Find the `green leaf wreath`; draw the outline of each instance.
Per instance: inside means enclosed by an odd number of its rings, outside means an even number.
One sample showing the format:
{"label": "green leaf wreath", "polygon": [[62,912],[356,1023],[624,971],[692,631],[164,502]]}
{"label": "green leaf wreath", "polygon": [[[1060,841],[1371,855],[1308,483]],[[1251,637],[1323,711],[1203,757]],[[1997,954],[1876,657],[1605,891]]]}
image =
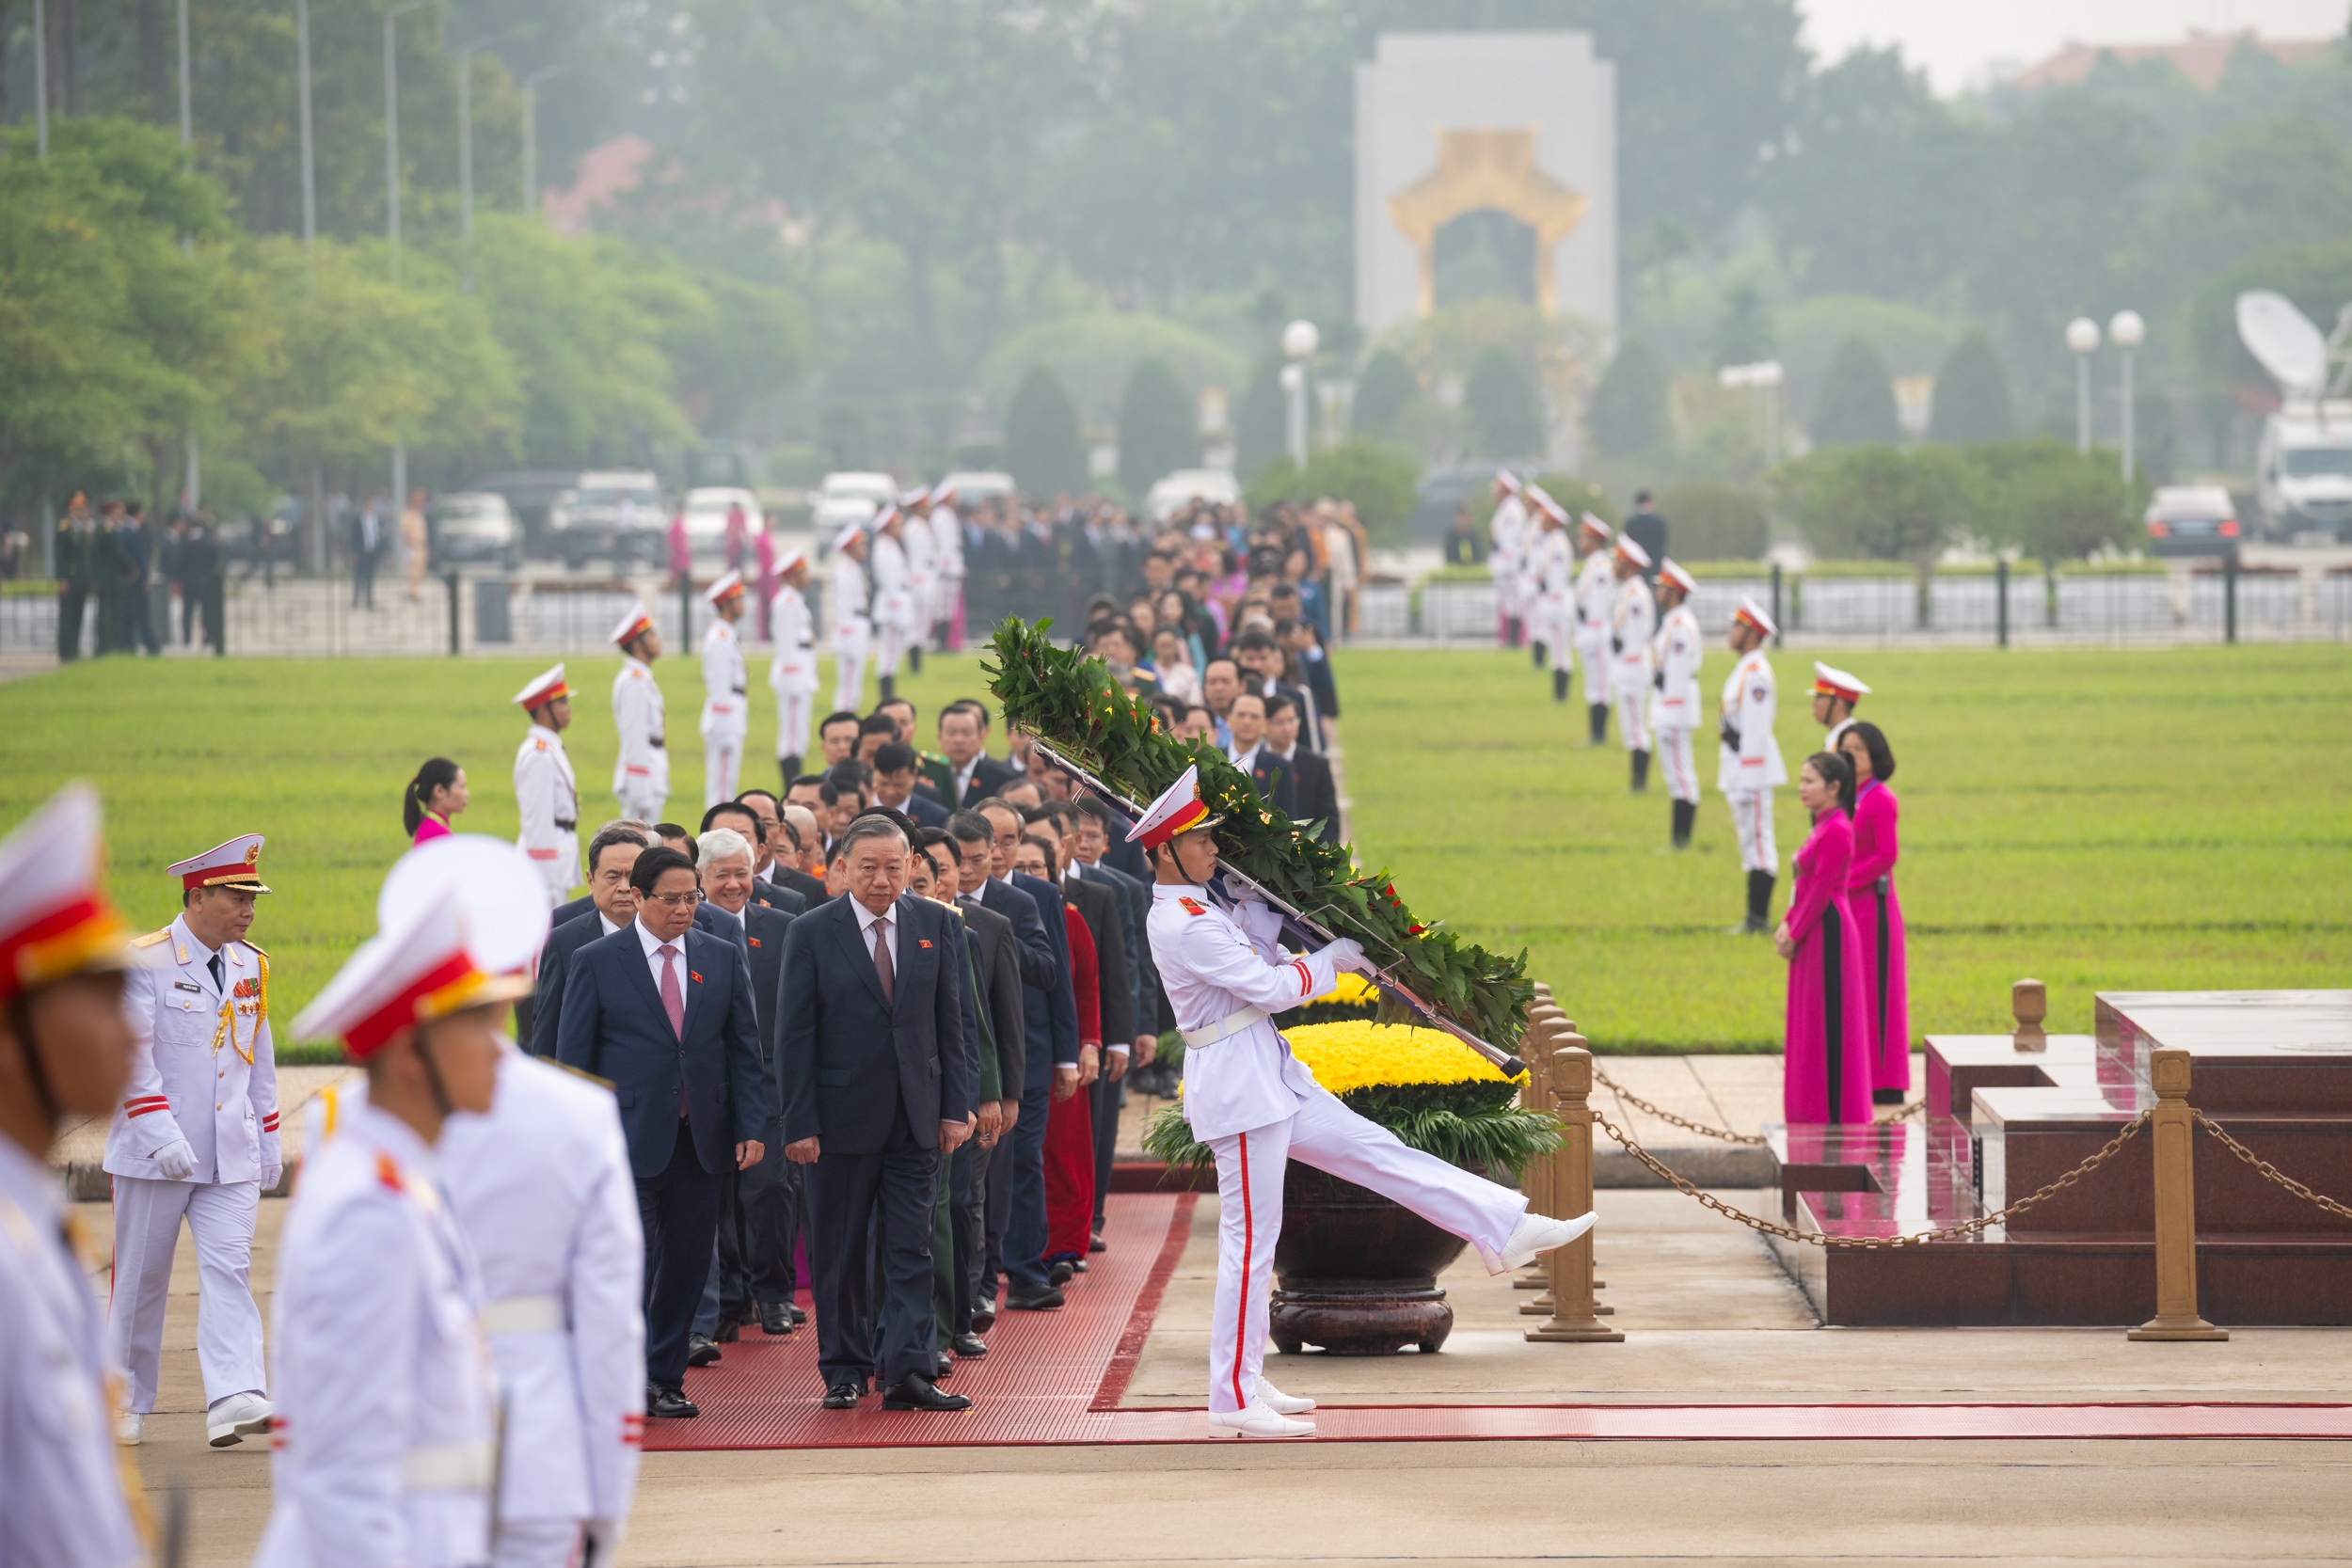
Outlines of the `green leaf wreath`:
{"label": "green leaf wreath", "polygon": [[[1223,820],[1215,832],[1222,858],[1334,932],[1360,941],[1367,955],[1434,1006],[1495,1047],[1514,1052],[1524,1033],[1533,988],[1527,977],[1525,950],[1506,959],[1461,939],[1440,921],[1419,921],[1398,896],[1388,873],[1359,874],[1348,848],[1322,842],[1258,798],[1249,780],[1208,742],[1184,743],[1165,732],[1150,705],[1125,694],[1101,660],[1057,646],[1046,635],[1052,622],[1006,619],[992,639],[993,663],[982,664],[1008,722],[1026,729],[1140,803],[1155,799],[1193,765],[1199,765],[1201,799]],[[1419,1022],[1403,1004],[1384,998],[1379,1014],[1384,1022]]]}

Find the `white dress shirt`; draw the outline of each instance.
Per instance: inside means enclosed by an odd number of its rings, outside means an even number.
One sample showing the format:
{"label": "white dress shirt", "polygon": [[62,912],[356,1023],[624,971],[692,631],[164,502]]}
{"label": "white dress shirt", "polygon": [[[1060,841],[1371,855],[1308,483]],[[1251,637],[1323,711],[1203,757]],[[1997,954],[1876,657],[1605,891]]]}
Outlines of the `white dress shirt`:
{"label": "white dress shirt", "polygon": [[948,803],[951,811],[961,808],[961,803],[968,793],[972,779],[982,754],[976,754],[971,761],[955,770],[954,777],[956,796],[954,800]]}
{"label": "white dress shirt", "polygon": [[[658,994],[660,989],[664,965],[661,954],[665,944],[640,921],[634,923]],[[682,998],[687,978],[685,970],[684,948],[685,937],[681,936],[666,945],[675,951],[675,969]]]}
{"label": "white dress shirt", "polygon": [[896,905],[882,914],[877,914],[861,901],[851,896],[850,900],[860,926],[860,929],[869,958],[874,955],[879,931],[887,933],[879,939],[887,941],[892,960],[893,974],[897,974],[898,950],[897,911]]}
{"label": "white dress shirt", "polygon": [[1258,755],[1263,747],[1263,741],[1244,751],[1232,751],[1231,760],[1235,768],[1246,773],[1250,773]]}

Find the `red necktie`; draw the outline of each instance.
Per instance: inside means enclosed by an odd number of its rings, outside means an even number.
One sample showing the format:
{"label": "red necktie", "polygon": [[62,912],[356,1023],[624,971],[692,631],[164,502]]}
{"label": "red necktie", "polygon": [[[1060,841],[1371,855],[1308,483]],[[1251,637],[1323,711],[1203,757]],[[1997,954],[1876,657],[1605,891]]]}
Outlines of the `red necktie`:
{"label": "red necktie", "polygon": [[878,979],[886,1003],[895,1006],[895,970],[889,944],[890,921],[886,916],[874,922],[873,929],[875,936],[875,961]]}
{"label": "red necktie", "polygon": [[675,966],[677,952],[674,945],[664,944],[660,949],[663,964],[660,989],[664,1008],[675,1036],[683,1040],[684,1000]]}

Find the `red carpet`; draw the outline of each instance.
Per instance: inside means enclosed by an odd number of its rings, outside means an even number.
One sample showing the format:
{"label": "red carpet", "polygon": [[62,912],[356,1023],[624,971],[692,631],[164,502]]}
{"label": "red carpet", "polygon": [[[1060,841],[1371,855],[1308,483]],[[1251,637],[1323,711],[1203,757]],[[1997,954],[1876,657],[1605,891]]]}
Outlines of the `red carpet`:
{"label": "red carpet", "polygon": [[[1107,1205],[1109,1251],[1095,1255],[1057,1312],[1002,1314],[982,1361],[960,1363],[946,1388],[973,1398],[974,1409],[955,1415],[882,1411],[873,1397],[854,1413],[823,1410],[813,1323],[778,1340],[750,1329],[713,1368],[689,1372],[688,1391],[705,1412],[699,1419],[647,1422],[647,1450],[1209,1442],[1200,1409],[1118,1409],[1188,1234],[1195,1195],[1114,1192]],[[2352,1404],[2250,1403],[1380,1405],[1335,1407],[1317,1412],[1318,1441],[1637,1440],[1821,1440],[1955,1438],[2352,1438]]]}

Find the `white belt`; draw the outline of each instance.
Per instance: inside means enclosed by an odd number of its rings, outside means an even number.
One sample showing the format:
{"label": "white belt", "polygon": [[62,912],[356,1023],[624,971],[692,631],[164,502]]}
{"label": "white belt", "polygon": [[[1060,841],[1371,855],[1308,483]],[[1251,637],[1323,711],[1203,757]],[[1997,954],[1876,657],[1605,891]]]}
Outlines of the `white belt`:
{"label": "white belt", "polygon": [[487,1492],[495,1470],[495,1451],[488,1442],[409,1450],[403,1460],[403,1481],[406,1490],[442,1492]]}
{"label": "white belt", "polygon": [[518,1334],[560,1332],[566,1328],[563,1303],[554,1295],[528,1295],[505,1298],[486,1303],[480,1312],[483,1331],[489,1334]]}
{"label": "white belt", "polygon": [[1199,1028],[1180,1031],[1187,1049],[1198,1049],[1212,1045],[1241,1032],[1270,1016],[1263,1009],[1251,1006]]}

